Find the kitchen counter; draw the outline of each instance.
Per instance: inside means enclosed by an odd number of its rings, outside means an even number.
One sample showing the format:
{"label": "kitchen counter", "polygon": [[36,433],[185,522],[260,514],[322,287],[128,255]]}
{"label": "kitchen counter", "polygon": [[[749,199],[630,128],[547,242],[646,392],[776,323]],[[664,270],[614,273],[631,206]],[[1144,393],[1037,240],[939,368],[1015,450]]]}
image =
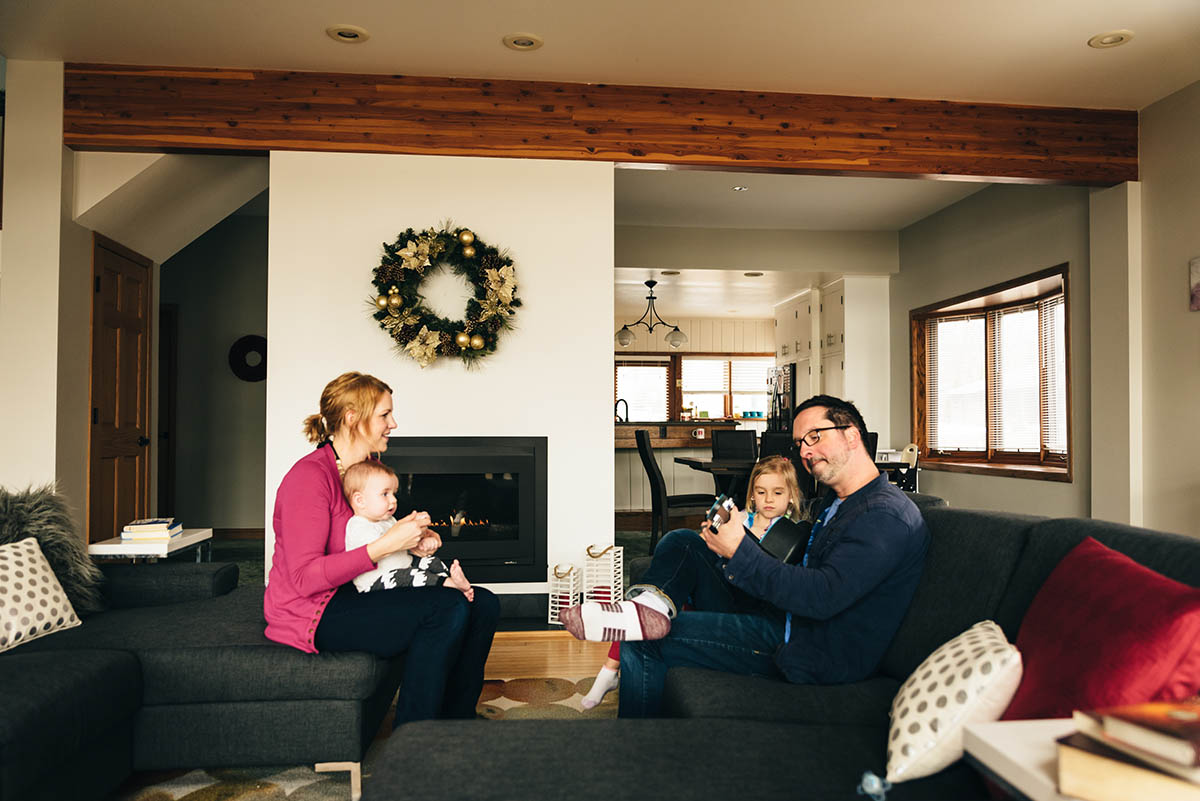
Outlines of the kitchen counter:
{"label": "kitchen counter", "polygon": [[[708,418],[682,421],[615,423],[614,438],[615,449],[636,449],[635,430],[644,429],[650,432],[651,446],[656,449],[675,448],[711,448],[712,430],[734,430],[738,428],[738,420],[717,420]],[[694,436],[697,431],[702,433]]]}

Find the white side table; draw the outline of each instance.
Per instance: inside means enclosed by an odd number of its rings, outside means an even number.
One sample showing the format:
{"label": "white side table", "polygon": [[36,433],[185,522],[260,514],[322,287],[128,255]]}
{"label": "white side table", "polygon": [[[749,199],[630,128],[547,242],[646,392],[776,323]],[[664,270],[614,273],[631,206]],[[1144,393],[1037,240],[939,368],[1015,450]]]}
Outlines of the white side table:
{"label": "white side table", "polygon": [[152,562],[171,554],[191,549],[196,551],[196,562],[211,561],[211,550],[212,528],[197,528],[195,529],[184,529],[180,535],[168,541],[154,542],[127,540],[118,537],[90,544],[88,548],[89,555],[99,558],[115,558],[130,559],[135,562],[139,559]]}
{"label": "white side table", "polygon": [[964,748],[967,761],[1003,787],[1030,801],[1073,801],[1073,797],[1060,795],[1057,791],[1057,738],[1076,732],[1077,726],[1071,718],[1059,719],[1004,721],[969,724],[964,728]]}

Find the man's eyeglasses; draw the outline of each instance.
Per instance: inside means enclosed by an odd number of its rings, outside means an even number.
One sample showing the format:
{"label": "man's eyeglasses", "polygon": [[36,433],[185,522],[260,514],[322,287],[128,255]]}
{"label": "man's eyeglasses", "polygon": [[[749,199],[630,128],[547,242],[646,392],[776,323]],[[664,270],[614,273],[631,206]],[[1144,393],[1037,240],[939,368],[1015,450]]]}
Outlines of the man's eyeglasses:
{"label": "man's eyeglasses", "polygon": [[798,448],[802,443],[811,447],[816,445],[820,442],[822,432],[832,430],[840,430],[852,427],[848,425],[842,425],[840,426],[834,426],[812,429],[801,438],[794,443]]}

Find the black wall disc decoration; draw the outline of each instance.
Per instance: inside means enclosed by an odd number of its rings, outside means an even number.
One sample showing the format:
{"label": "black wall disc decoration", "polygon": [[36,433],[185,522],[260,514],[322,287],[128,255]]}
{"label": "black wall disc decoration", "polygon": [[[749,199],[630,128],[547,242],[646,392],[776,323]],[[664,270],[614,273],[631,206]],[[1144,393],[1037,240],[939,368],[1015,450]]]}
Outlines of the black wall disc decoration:
{"label": "black wall disc decoration", "polygon": [[[266,338],[258,335],[246,335],[235,341],[229,350],[228,359],[230,368],[236,377],[246,382],[256,382],[265,380],[267,363],[267,343]],[[258,360],[251,359],[251,354],[257,354]]]}

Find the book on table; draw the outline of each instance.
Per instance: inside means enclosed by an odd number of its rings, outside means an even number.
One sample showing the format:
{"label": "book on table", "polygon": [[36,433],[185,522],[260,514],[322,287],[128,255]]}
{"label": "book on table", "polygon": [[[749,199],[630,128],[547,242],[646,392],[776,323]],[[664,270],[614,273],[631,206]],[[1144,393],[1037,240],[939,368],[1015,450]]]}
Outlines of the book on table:
{"label": "book on table", "polygon": [[1181,765],[1200,766],[1200,703],[1182,701],[1178,702],[1150,702],[1106,708],[1096,710],[1102,719],[1105,733],[1113,738]]}
{"label": "book on table", "polygon": [[1113,737],[1105,732],[1102,716],[1099,711],[1086,711],[1076,710],[1073,714],[1073,719],[1079,732],[1091,738],[1138,760],[1149,766],[1200,785],[1200,766],[1187,766],[1177,763]]}
{"label": "book on table", "polygon": [[1080,732],[1057,739],[1058,763],[1058,790],[1060,794],[1088,801],[1130,801],[1137,799],[1160,801],[1200,801],[1200,785],[1161,771],[1125,753]]}
{"label": "book on table", "polygon": [[174,518],[153,518],[155,519],[136,520],[125,526],[120,537],[125,540],[150,541],[167,541],[180,535],[183,529],[182,523],[174,522]]}

